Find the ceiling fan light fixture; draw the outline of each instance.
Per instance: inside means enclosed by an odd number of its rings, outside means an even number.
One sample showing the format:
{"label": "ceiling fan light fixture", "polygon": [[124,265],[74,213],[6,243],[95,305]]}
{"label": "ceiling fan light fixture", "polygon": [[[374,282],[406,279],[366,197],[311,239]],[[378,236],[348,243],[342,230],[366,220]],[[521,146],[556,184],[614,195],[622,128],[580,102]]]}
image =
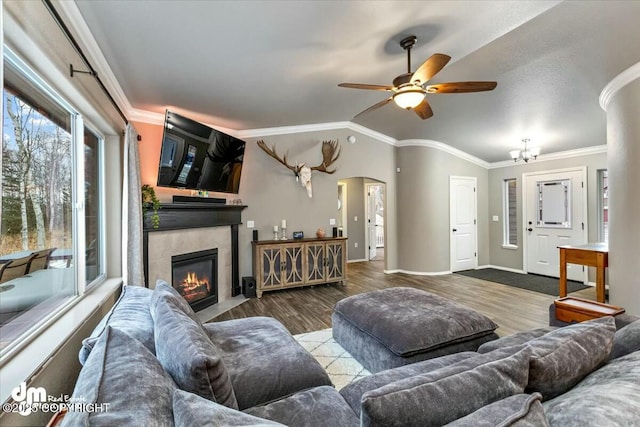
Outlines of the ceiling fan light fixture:
{"label": "ceiling fan light fixture", "polygon": [[404,109],[411,109],[417,107],[424,99],[426,94],[424,90],[420,88],[410,87],[411,88],[401,89],[393,95],[393,99],[396,104],[400,107]]}

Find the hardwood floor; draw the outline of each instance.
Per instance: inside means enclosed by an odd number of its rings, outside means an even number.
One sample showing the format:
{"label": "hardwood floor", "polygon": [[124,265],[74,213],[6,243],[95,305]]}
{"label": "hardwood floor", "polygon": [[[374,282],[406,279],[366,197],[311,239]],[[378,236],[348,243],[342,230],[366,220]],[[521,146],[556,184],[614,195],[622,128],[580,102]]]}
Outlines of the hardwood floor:
{"label": "hardwood floor", "polygon": [[[403,274],[383,274],[383,261],[351,263],[347,265],[347,281],[342,285],[336,284],[269,292],[264,293],[261,299],[252,299],[211,320],[218,321],[255,316],[267,316],[276,318],[284,324],[293,335],[331,327],[331,316],[334,304],[345,297],[373,290],[403,286],[412,287],[433,293],[461,303],[486,315],[499,325],[498,334],[502,336],[508,335],[521,331],[548,325],[548,307],[556,297],[477,279],[454,274],[435,276],[418,276]],[[595,289],[590,288],[570,294],[595,300]]]}

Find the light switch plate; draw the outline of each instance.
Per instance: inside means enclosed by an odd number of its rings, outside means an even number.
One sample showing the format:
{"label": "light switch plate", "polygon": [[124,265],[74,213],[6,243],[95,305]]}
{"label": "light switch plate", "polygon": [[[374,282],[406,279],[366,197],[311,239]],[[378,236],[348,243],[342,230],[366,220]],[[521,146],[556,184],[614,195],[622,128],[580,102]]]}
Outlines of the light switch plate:
{"label": "light switch plate", "polygon": [[331,218],[329,221],[329,225],[336,225],[336,220],[335,218]]}
{"label": "light switch plate", "polygon": [[495,215],[493,216],[492,217],[492,221],[494,222],[498,222],[499,220],[499,216]]}
{"label": "light switch plate", "polygon": [[355,242],[354,245],[355,248],[358,248],[358,242]]}
{"label": "light switch plate", "polygon": [[358,221],[358,217],[356,215],[354,218],[355,223],[356,222]]}
{"label": "light switch plate", "polygon": [[248,220],[247,223],[247,228],[254,228],[255,226],[255,222],[252,220]]}

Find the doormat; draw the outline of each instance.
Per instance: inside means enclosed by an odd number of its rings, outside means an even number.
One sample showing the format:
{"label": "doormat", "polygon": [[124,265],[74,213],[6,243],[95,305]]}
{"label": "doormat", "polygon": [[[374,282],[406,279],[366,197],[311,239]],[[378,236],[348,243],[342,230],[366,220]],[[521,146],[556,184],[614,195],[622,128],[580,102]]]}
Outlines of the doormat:
{"label": "doormat", "polygon": [[[533,274],[525,274],[517,273],[491,268],[485,268],[483,269],[459,271],[455,273],[466,276],[494,282],[519,288],[542,293],[553,296],[559,296],[559,279],[550,277]],[[568,293],[588,288],[583,283],[575,281],[568,280],[567,285]]]}

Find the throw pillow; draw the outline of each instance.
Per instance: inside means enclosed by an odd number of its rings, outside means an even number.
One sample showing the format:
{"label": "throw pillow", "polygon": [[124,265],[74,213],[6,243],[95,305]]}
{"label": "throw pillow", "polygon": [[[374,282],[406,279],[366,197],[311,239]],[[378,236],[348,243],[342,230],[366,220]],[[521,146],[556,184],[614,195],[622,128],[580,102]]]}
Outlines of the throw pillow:
{"label": "throw pillow", "polygon": [[589,375],[585,378],[572,389],[563,394],[542,404],[551,426],[637,426],[640,419],[640,357],[640,350],[611,361]]}
{"label": "throw pillow", "polygon": [[105,315],[94,329],[90,336],[82,341],[82,345],[79,355],[80,363],[83,365],[97,341],[98,341],[108,325],[116,328],[125,332],[142,343],[148,350],[155,354],[155,348],[153,330],[153,320],[150,314],[149,308],[152,292],[150,289],[138,286],[130,286],[124,285],[118,299],[109,312]]}
{"label": "throw pillow", "polygon": [[465,416],[493,402],[522,392],[527,383],[530,349],[513,347],[473,357],[444,368],[432,372],[403,379],[365,393],[362,398],[361,426],[440,426]]}
{"label": "throw pillow", "polygon": [[283,426],[282,424],[256,417],[218,404],[191,393],[180,390],[176,390],[173,396],[173,411],[175,427],[191,427],[195,426],[204,427],[235,426],[255,427],[268,426]]}
{"label": "throw pillow", "polygon": [[180,309],[198,324],[202,324],[198,317],[189,304],[178,291],[165,281],[159,279],[156,283],[156,286],[151,297],[150,306],[151,312],[159,301],[170,301],[176,307]]}
{"label": "throw pillow", "polygon": [[538,393],[530,394],[518,394],[490,404],[466,416],[446,425],[448,427],[548,427],[549,424],[540,401],[542,396]]}
{"label": "throw pillow", "polygon": [[108,326],[94,347],[78,377],[72,397],[71,402],[95,405],[105,410],[92,412],[78,411],[68,411],[62,422],[62,426],[119,426],[140,425],[173,426],[172,397],[176,385],[160,364],[154,355],[141,343],[120,330]]}
{"label": "throw pillow", "polygon": [[234,392],[228,373],[216,349],[201,325],[189,317],[173,300],[159,300],[152,309],[152,314],[155,324],[156,353],[159,361],[181,389],[197,394],[205,398],[231,408],[238,409],[237,401]]}
{"label": "throw pillow", "polygon": [[520,332],[493,340],[483,344],[477,350],[478,353],[486,353],[499,348],[510,347],[525,344],[531,340],[537,338],[557,329],[557,327],[550,327],[546,327],[529,330]]}
{"label": "throw pillow", "polygon": [[529,371],[529,382],[527,386],[527,392],[540,392],[545,401],[567,391],[606,360],[610,353],[616,328],[613,317],[605,317],[560,328],[528,342],[532,350]]}
{"label": "throw pillow", "polygon": [[640,350],[640,320],[635,321],[623,327],[616,332],[614,337],[613,348],[609,357],[609,361],[631,353]]}

